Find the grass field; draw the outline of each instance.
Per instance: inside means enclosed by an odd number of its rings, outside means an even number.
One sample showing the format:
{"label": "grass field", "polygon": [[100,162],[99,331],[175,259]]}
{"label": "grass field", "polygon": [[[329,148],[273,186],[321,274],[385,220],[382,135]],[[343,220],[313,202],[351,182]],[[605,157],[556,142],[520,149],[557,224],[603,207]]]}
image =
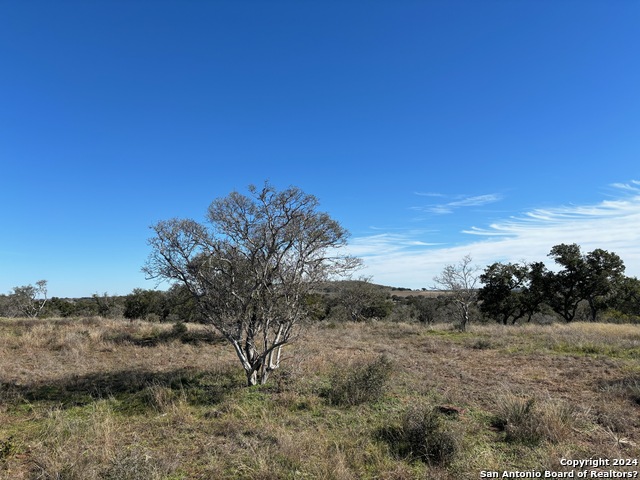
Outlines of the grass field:
{"label": "grass field", "polygon": [[[267,386],[249,389],[233,350],[219,336],[193,324],[185,331],[170,325],[95,319],[35,320],[0,319],[0,478],[7,479],[436,479],[481,478],[481,471],[570,471],[560,459],[638,459],[640,446],[640,325],[585,324],[505,327],[476,325],[463,334],[444,326],[376,322],[314,325],[305,331],[287,350],[283,366]],[[635,472],[639,466],[601,468]]]}

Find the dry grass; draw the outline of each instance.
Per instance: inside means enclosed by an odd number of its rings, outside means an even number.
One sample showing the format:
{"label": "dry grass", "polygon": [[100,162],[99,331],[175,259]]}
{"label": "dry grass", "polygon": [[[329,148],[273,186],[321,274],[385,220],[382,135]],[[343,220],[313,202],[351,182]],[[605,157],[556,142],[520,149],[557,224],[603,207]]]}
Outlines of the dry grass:
{"label": "dry grass", "polygon": [[[286,352],[283,368],[268,387],[244,389],[244,377],[232,349],[219,337],[191,324],[186,332],[168,325],[97,319],[71,320],[0,320],[0,478],[7,479],[206,479],[305,478],[348,479],[479,478],[479,470],[539,469],[560,470],[559,458],[632,458],[640,455],[640,405],[639,326],[591,324],[507,327],[474,325],[469,333],[459,333],[446,326],[427,327],[402,323],[370,323],[318,325],[307,330]],[[383,394],[365,402],[332,402],[324,395],[339,371],[350,372],[347,366],[370,365],[375,358],[388,358],[391,372]],[[380,432],[414,432],[398,439],[430,449],[436,439],[436,449],[405,455]],[[424,412],[455,412],[446,417],[416,416],[415,404]],[[453,443],[435,433],[452,432]],[[367,377],[367,387],[378,383]]]}
{"label": "dry grass", "polygon": [[562,401],[542,400],[532,397],[523,397],[508,392],[498,397],[496,404],[496,415],[493,424],[500,430],[505,431],[505,441],[536,445],[544,441],[555,443],[559,443],[567,439],[572,432],[572,429],[578,427],[578,419],[567,403]]}

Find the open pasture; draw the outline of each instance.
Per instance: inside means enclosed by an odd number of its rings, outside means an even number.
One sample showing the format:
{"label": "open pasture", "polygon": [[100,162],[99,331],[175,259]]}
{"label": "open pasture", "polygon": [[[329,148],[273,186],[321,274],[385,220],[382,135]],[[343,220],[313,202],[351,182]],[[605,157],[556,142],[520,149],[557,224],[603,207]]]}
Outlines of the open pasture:
{"label": "open pasture", "polygon": [[[232,348],[218,335],[198,325],[180,326],[90,318],[37,320],[0,319],[0,479],[347,479],[480,478],[481,471],[528,470],[565,472],[560,459],[640,458],[640,326],[590,323],[515,326],[475,325],[463,334],[446,326],[383,322],[351,323],[319,323],[306,328],[284,352],[283,366],[266,386],[246,388],[246,379]],[[637,471],[638,467],[616,467],[617,471]]]}

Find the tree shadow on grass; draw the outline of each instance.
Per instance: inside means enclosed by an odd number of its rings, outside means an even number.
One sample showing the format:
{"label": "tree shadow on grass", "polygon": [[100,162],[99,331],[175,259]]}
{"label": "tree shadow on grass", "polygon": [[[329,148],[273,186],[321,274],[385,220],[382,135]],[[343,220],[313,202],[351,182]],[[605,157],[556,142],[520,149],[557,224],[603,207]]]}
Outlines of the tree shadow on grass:
{"label": "tree shadow on grass", "polygon": [[123,413],[142,413],[150,409],[158,409],[163,398],[168,402],[180,399],[192,405],[210,405],[220,403],[230,391],[244,386],[244,377],[239,370],[230,368],[219,371],[198,371],[194,369],[184,368],[165,372],[158,372],[136,369],[102,373],[93,373],[81,376],[73,375],[54,380],[36,382],[29,384],[19,384],[0,380],[0,402],[10,407],[18,408],[22,406],[37,403],[51,404],[63,408],[88,405],[100,399],[112,399]]}
{"label": "tree shadow on grass", "polygon": [[126,332],[115,333],[104,338],[104,340],[117,344],[129,344],[142,347],[154,347],[162,344],[166,344],[176,340],[182,343],[195,345],[202,344],[223,345],[227,343],[224,337],[212,331],[185,331],[174,328],[171,330],[154,333],[144,336]]}

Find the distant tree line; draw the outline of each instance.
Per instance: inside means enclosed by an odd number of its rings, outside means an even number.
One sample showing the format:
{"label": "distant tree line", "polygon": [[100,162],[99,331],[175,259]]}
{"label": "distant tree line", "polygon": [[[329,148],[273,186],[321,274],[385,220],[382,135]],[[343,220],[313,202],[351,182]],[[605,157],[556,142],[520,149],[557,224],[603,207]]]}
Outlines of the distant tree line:
{"label": "distant tree line", "polygon": [[[577,244],[553,246],[549,254],[557,268],[551,271],[543,262],[493,263],[480,272],[470,266],[471,259],[466,257],[458,264],[447,266],[436,279],[440,280],[440,291],[413,291],[407,288],[385,287],[371,283],[369,278],[329,282],[306,295],[305,303],[310,321],[326,321],[330,322],[382,320],[391,321],[414,321],[427,324],[457,321],[461,324],[468,321],[497,322],[506,325],[521,322],[562,320],[566,322],[577,321],[601,321],[640,322],[640,279],[624,276],[624,263],[617,254],[599,248],[585,254]],[[7,295],[0,295],[0,317],[96,317],[138,319],[156,322],[201,322],[194,297],[183,285],[176,284],[166,291],[136,288],[129,295],[113,296],[106,293],[83,298],[47,298],[47,282],[43,280],[33,285],[16,287]],[[465,297],[456,298],[456,272],[469,274],[468,288],[461,290]]]}
{"label": "distant tree line", "polygon": [[26,317],[31,318],[62,317],[66,318],[99,316],[106,318],[122,318],[126,296],[112,296],[107,293],[101,295],[95,294],[91,297],[73,298],[62,298],[56,297],[48,298],[42,295],[42,291],[38,292],[34,286],[29,285],[21,287],[15,287],[12,292],[7,295],[0,295],[0,317]]}
{"label": "distant tree line", "polygon": [[132,320],[137,319],[158,322],[197,322],[197,315],[193,299],[181,286],[175,286],[166,291],[141,289],[137,288],[127,295],[121,296],[104,294],[95,294],[90,297],[74,298],[53,297],[49,299],[37,296],[32,286],[15,287],[9,295],[0,295],[0,317],[28,317],[32,318],[61,317],[65,318],[82,317],[124,318]]}

